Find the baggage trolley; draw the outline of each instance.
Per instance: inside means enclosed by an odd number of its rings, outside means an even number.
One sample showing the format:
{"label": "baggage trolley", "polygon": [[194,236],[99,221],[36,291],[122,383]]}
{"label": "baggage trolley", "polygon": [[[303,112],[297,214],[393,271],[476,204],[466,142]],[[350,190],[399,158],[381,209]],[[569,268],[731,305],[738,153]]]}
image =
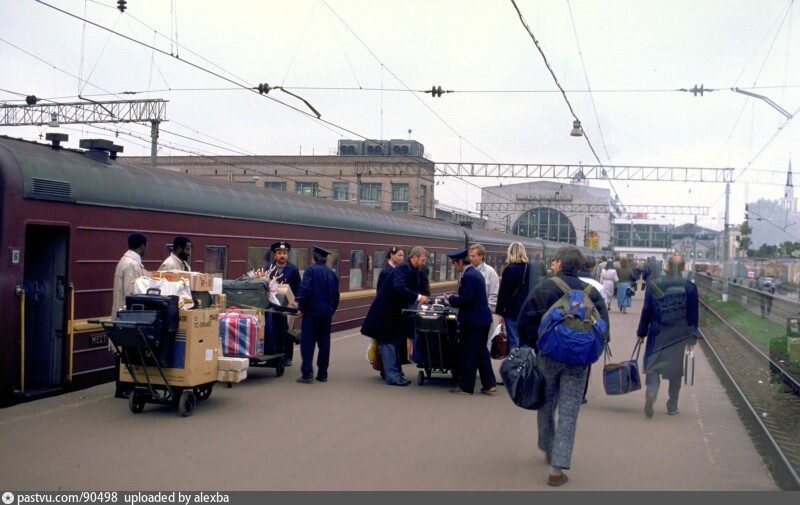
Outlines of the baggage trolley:
{"label": "baggage trolley", "polygon": [[430,382],[433,373],[450,374],[454,381],[458,379],[457,309],[452,308],[437,304],[431,305],[420,305],[415,309],[404,309],[403,313],[412,315],[416,326],[414,348],[413,354],[417,361],[417,367],[423,369],[418,372],[417,384],[423,386],[426,379]]}
{"label": "baggage trolley", "polygon": [[[125,366],[133,380],[134,388],[127,399],[130,412],[137,414],[143,412],[146,403],[177,405],[179,414],[184,417],[191,416],[198,401],[207,399],[210,395],[215,381],[186,387],[172,386],[167,379],[155,349],[150,344],[143,330],[152,326],[152,322],[108,320],[92,320],[88,322],[102,325],[115,348],[115,352],[120,358],[121,363]],[[141,365],[145,381],[140,381],[134,370],[134,365]]]}

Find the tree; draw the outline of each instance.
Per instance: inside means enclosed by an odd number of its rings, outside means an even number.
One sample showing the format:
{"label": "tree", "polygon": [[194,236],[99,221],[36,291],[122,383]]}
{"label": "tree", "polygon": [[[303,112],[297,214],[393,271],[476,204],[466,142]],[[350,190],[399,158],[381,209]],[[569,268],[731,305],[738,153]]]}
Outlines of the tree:
{"label": "tree", "polygon": [[740,251],[745,251],[745,255],[749,257],[751,256],[749,252],[752,244],[752,240],[749,235],[752,233],[752,229],[749,225],[748,221],[744,221],[739,228],[740,235],[738,249]]}

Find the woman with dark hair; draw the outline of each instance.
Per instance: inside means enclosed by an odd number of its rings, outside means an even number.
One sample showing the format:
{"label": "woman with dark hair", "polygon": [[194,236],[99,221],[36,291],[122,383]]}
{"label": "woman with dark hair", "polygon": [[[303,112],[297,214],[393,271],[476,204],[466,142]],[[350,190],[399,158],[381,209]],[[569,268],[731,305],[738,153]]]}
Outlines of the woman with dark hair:
{"label": "woman with dark hair", "polygon": [[387,262],[384,266],[379,274],[376,289],[378,292],[381,288],[382,284],[395,267],[403,262],[405,257],[405,253],[403,248],[397,246],[393,246],[387,250],[386,256]]}
{"label": "woman with dark hair", "polygon": [[507,253],[506,266],[503,270],[500,282],[495,313],[500,316],[500,324],[504,326],[510,348],[520,347],[520,342],[517,330],[517,321],[520,309],[529,291],[529,264],[524,245],[518,242],[513,242],[509,247]]}

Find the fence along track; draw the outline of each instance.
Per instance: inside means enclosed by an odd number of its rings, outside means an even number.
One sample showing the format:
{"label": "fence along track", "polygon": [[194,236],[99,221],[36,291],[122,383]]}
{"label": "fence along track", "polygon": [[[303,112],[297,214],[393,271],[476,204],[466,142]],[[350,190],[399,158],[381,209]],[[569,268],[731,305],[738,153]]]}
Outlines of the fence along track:
{"label": "fence along track", "polygon": [[705,344],[721,369],[727,375],[735,390],[753,417],[754,425],[760,428],[777,456],[775,465],[780,466],[786,476],[782,486],[794,490],[800,490],[800,411],[800,398],[786,383],[785,372],[756,346],[701,300],[701,306],[705,316],[702,321]]}

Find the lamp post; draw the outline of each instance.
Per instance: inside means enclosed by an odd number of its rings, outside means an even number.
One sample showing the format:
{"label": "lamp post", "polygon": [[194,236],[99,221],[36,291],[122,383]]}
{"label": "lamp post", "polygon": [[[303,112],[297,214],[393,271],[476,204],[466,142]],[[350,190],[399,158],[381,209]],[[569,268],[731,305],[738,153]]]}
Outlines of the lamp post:
{"label": "lamp post", "polygon": [[723,274],[722,297],[723,302],[728,302],[730,269],[729,260],[730,237],[729,236],[729,211],[730,189],[730,183],[726,183],[725,190],[725,208],[723,238]]}

